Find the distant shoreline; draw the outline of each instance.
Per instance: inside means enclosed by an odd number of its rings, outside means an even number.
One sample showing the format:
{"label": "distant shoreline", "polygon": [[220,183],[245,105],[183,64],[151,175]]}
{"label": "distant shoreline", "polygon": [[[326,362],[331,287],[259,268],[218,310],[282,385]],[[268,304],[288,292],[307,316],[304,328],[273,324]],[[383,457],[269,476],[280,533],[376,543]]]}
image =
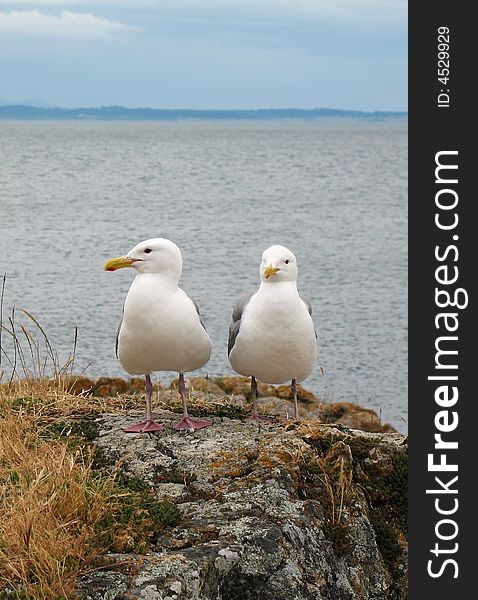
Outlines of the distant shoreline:
{"label": "distant shoreline", "polygon": [[0,120],[31,120],[118,121],[228,121],[236,120],[249,121],[304,120],[348,119],[372,121],[405,120],[409,117],[407,112],[371,111],[372,112],[325,108],[309,109],[288,108],[284,109],[242,109],[238,110],[210,109],[201,110],[197,109],[172,109],[130,108],[115,106],[80,108],[50,108],[22,105],[1,105],[0,110]]}

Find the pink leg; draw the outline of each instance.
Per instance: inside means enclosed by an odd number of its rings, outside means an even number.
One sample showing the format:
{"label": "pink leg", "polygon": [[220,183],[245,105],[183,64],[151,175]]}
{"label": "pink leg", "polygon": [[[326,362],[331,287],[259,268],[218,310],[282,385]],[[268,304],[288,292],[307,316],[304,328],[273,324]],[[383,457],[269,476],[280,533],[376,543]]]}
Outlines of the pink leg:
{"label": "pink leg", "polygon": [[266,423],[267,422],[272,422],[275,418],[264,415],[260,415],[257,408],[257,384],[256,380],[253,375],[251,378],[251,395],[253,402],[253,409],[251,415],[247,417],[247,420],[253,420],[253,421]]}
{"label": "pink leg", "polygon": [[149,374],[145,374],[146,382],[146,420],[132,425],[123,429],[124,432],[135,433],[146,433],[164,430],[164,426],[155,422],[153,418],[151,401],[152,395],[152,382]]}
{"label": "pink leg", "polygon": [[183,405],[183,416],[180,422],[174,425],[174,429],[178,431],[181,430],[195,430],[205,428],[211,426],[212,422],[206,420],[196,419],[191,418],[188,413],[186,397],[186,392],[184,378],[184,374],[179,372],[179,392],[181,396]]}

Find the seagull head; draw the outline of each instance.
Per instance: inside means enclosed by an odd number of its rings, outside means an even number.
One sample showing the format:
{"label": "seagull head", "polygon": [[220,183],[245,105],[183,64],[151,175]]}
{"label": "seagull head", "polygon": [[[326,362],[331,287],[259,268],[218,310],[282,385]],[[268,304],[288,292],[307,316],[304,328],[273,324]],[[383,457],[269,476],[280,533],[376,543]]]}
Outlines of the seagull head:
{"label": "seagull head", "polygon": [[162,238],[156,238],[141,242],[129,251],[126,255],[108,260],[104,266],[104,270],[109,271],[114,271],[121,268],[132,267],[141,274],[145,273],[164,274],[178,281],[181,275],[182,269],[182,257],[181,252],[177,245],[168,239]]}
{"label": "seagull head", "polygon": [[298,275],[297,259],[291,251],[285,247],[280,245],[273,245],[263,252],[260,268],[260,277],[262,282],[282,282],[287,281],[296,282]]}

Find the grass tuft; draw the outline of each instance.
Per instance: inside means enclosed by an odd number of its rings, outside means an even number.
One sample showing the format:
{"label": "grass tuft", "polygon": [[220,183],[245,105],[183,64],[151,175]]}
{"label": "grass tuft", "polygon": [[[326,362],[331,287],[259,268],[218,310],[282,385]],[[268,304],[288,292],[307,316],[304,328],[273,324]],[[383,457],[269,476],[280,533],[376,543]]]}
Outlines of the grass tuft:
{"label": "grass tuft", "polygon": [[[58,356],[38,320],[25,310],[21,312],[36,329],[39,340],[22,323],[19,327],[13,310],[6,326],[2,315],[0,326],[2,333],[0,353],[10,371],[8,382],[0,370],[0,599],[60,600],[74,597],[76,581],[81,574],[93,569],[99,558],[109,551],[134,552],[140,553],[151,550],[166,527],[176,525],[180,516],[177,507],[167,500],[157,500],[143,481],[129,479],[118,466],[107,464],[91,443],[97,436],[96,416],[103,412],[122,412],[145,405],[141,398],[97,398],[69,393],[75,378],[70,374],[76,350],[76,331],[73,351],[64,365],[60,366]],[[4,345],[5,336],[9,342],[10,355]]]}
{"label": "grass tuft", "polygon": [[114,492],[114,480],[97,476],[91,466],[92,452],[78,448],[73,451],[64,443],[53,439],[43,439],[38,421],[33,416],[4,412],[0,424],[0,521],[2,525],[0,536],[0,589],[9,585],[22,591],[26,596],[41,599],[56,599],[70,597],[79,571],[86,568],[102,549],[94,540],[94,528],[109,511],[109,502]]}

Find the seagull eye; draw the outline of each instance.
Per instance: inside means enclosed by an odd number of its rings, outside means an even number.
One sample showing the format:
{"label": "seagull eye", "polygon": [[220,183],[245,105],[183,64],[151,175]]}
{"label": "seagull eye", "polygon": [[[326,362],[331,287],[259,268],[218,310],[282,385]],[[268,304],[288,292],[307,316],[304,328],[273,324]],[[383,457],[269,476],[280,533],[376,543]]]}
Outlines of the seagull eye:
{"label": "seagull eye", "polygon": [[148,254],[152,252],[152,249],[148,248],[147,247],[144,251],[144,253]]}
{"label": "seagull eye", "polygon": [[286,265],[289,264],[290,261],[288,260],[289,259],[285,260],[285,263]]}

